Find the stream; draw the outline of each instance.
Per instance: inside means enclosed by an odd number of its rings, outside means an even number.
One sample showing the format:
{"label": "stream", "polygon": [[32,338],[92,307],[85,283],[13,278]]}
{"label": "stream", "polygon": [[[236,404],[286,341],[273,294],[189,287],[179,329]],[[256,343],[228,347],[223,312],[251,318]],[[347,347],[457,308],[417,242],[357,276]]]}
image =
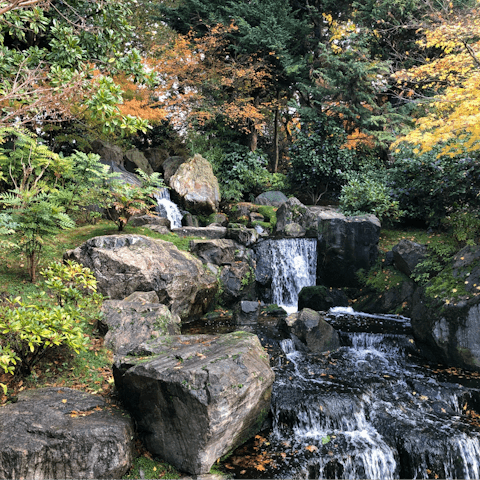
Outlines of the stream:
{"label": "stream", "polygon": [[[226,471],[235,478],[390,479],[403,478],[480,479],[480,378],[480,373],[434,365],[427,365],[418,354],[408,318],[391,315],[371,315],[354,312],[351,308],[334,308],[324,317],[339,333],[342,345],[338,350],[321,354],[309,353],[295,337],[290,338],[277,327],[278,319],[262,318],[254,330],[269,353],[276,379],[272,390],[271,425],[246,444],[235,451],[224,464]],[[294,311],[301,286],[316,284],[311,266],[316,264],[315,244],[307,240],[265,241],[257,250],[257,282],[271,276],[271,291],[266,290],[267,298]]]}

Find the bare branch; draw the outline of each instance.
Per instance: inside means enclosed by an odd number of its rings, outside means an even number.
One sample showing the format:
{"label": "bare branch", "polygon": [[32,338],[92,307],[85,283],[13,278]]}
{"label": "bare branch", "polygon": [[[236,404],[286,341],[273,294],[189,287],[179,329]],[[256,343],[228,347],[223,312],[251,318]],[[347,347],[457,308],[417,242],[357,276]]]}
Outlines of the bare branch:
{"label": "bare branch", "polygon": [[[6,3],[8,4],[0,8],[0,16],[12,10],[31,7],[35,5],[41,5],[46,7],[50,4],[50,0],[11,0]],[[0,2],[1,6],[4,2]]]}

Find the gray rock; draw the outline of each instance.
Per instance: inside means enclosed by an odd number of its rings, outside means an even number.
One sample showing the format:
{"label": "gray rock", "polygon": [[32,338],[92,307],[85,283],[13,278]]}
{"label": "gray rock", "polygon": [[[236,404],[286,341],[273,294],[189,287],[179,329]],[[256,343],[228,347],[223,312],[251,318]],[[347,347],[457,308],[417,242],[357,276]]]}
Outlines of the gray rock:
{"label": "gray rock", "polygon": [[193,236],[198,237],[202,237],[210,239],[222,239],[226,237],[227,233],[227,229],[224,227],[218,227],[211,226],[207,227],[184,227],[171,230],[179,236],[188,237]]}
{"label": "gray rock", "polygon": [[113,299],[122,299],[136,291],[155,291],[160,302],[168,306],[172,312],[184,319],[197,317],[205,313],[212,302],[218,287],[216,279],[205,271],[200,260],[189,253],[178,249],[172,243],[139,235],[111,235],[92,238],[76,249],[66,252],[63,258],[74,260],[91,269],[96,278],[99,292]]}
{"label": "gray rock", "polygon": [[161,338],[143,345],[136,356],[129,356],[117,361],[114,367],[115,383],[124,403],[136,420],[137,430],[148,450],[183,471],[193,474],[203,474],[208,472],[215,461],[246,441],[258,431],[269,411],[271,391],[274,375],[265,352],[256,336],[243,332],[235,332],[225,335],[196,335]]}
{"label": "gray rock", "polygon": [[163,165],[165,161],[168,157],[168,153],[167,150],[157,147],[147,149],[143,152],[151,167],[153,171],[158,172],[163,171]]}
{"label": "gray rock", "polygon": [[134,216],[129,219],[128,224],[134,227],[147,226],[153,225],[160,226],[164,226],[170,229],[170,220],[167,218],[155,215],[140,215],[138,216]]}
{"label": "gray rock", "polygon": [[480,246],[467,246],[455,255],[452,261],[440,275],[452,276],[464,287],[467,294],[454,300],[446,291],[444,297],[432,298],[426,295],[425,287],[418,287],[414,295],[411,318],[412,326],[417,344],[422,350],[424,355],[447,365],[473,370],[480,371],[480,298],[477,288],[480,284]]}
{"label": "gray rock", "polygon": [[427,247],[409,240],[403,239],[392,248],[394,265],[397,269],[409,277],[411,276],[417,264],[424,260],[427,255]]}
{"label": "gray rock", "polygon": [[115,145],[104,142],[100,140],[95,140],[92,144],[92,152],[98,154],[104,162],[106,164],[114,164],[123,167],[123,150],[119,147]]}
{"label": "gray rock", "polygon": [[337,332],[330,324],[325,321],[323,316],[313,310],[306,308],[285,318],[280,321],[280,328],[287,332],[296,336],[302,343],[306,345],[311,352],[318,353],[334,350],[340,347],[340,340]]}
{"label": "gray rock", "polygon": [[277,211],[277,222],[275,232],[276,237],[317,237],[317,218],[314,213],[297,199],[293,197],[281,204]]}
{"label": "gray rock", "polygon": [[197,216],[193,215],[189,212],[186,212],[183,217],[182,220],[182,226],[189,227],[194,227],[198,228],[200,227],[200,223]]}
{"label": "gray rock", "polygon": [[327,311],[332,307],[339,306],[348,307],[348,298],[342,290],[328,288],[320,285],[316,286],[305,287],[300,291],[298,299],[298,311],[307,308],[317,311]]}
{"label": "gray rock", "polygon": [[158,233],[163,235],[167,235],[171,234],[171,232],[168,227],[160,225],[150,224],[146,225],[146,229],[147,228]]}
{"label": "gray rock", "polygon": [[157,295],[155,291],[146,292],[142,292],[136,291],[127,297],[123,299],[126,302],[134,302],[147,303],[158,304],[159,300]]}
{"label": "gray rock", "polygon": [[137,149],[130,149],[124,153],[124,165],[127,170],[135,173],[137,169],[139,169],[148,174],[152,174],[153,170],[149,162],[143,153]]}
{"label": "gray rock", "polygon": [[106,300],[103,302],[102,309],[103,316],[101,321],[105,326],[107,330],[105,337],[105,345],[112,350],[117,355],[124,355],[140,344],[152,338],[168,335],[178,335],[182,332],[180,331],[181,321],[179,315],[173,315],[165,305],[158,303],[158,298],[156,303],[150,303],[120,300]]}
{"label": "gray rock", "polygon": [[371,215],[347,217],[337,211],[320,207],[310,207],[311,211],[318,217],[318,257],[317,284],[322,284],[331,287],[353,287],[358,286],[358,281],[355,275],[358,270],[362,269],[369,270],[375,263],[378,256],[378,246],[381,224],[377,217]]}
{"label": "gray rock", "polygon": [[246,246],[250,246],[256,243],[259,238],[259,233],[254,229],[245,227],[244,225],[238,224],[229,224],[229,227],[227,229],[226,237]]}
{"label": "gray rock", "polygon": [[244,247],[233,240],[225,239],[210,239],[206,240],[190,240],[190,252],[202,260],[203,263],[211,263],[220,266],[234,263],[239,252],[245,249]]}
{"label": "gray rock", "polygon": [[0,479],[78,479],[121,478],[129,469],[133,460],[133,425],[131,419],[120,409],[109,407],[101,397],[62,387],[22,391],[18,396],[18,402],[0,407]]}
{"label": "gray rock", "polygon": [[183,163],[187,160],[183,157],[177,156],[172,157],[168,157],[164,162],[162,166],[164,173],[164,180],[166,184],[169,184],[171,177],[175,174],[179,167]]}
{"label": "gray rock", "polygon": [[257,325],[260,309],[260,304],[256,301],[241,301],[235,310],[234,315],[234,320],[236,325]]}
{"label": "gray rock", "polygon": [[223,266],[219,279],[223,291],[221,297],[222,304],[228,307],[242,300],[254,298],[255,292],[255,274],[248,262],[240,261],[231,265]]}
{"label": "gray rock", "polygon": [[265,192],[256,197],[254,203],[258,205],[268,205],[278,207],[289,199],[281,192],[279,191],[268,191],[270,192]]}
{"label": "gray rock", "polygon": [[226,214],[222,213],[213,213],[208,219],[208,225],[212,225],[213,224],[225,227],[229,224],[229,220]]}
{"label": "gray rock", "polygon": [[217,179],[214,175],[211,164],[200,155],[197,154],[186,162],[181,164],[175,173],[169,180],[169,185],[171,188],[171,195],[175,202],[181,205],[187,210],[196,213],[208,214],[217,212],[220,200],[220,191]]}

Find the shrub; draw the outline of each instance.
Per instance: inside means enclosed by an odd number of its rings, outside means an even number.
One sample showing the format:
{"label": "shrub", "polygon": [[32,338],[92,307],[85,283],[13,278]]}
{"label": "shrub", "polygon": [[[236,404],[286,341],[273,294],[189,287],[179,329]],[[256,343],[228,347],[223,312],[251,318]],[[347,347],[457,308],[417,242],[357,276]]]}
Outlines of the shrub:
{"label": "shrub", "polygon": [[102,295],[97,293],[97,281],[91,270],[73,261],[69,260],[65,263],[53,262],[45,269],[40,272],[45,280],[45,285],[51,292],[55,294],[58,304],[63,307],[76,307],[82,315],[92,304],[97,305],[101,303]]}
{"label": "shrub", "polygon": [[405,212],[405,217],[412,220],[419,220],[431,226],[439,226],[442,219],[448,214],[468,206],[473,209],[478,208],[480,197],[480,173],[478,160],[471,158],[452,158],[444,156],[438,156],[438,152],[434,150],[421,155],[415,154],[412,147],[404,144],[395,154],[395,162],[388,172],[388,184],[393,198],[399,202],[400,209]]}
{"label": "shrub", "polygon": [[343,173],[352,167],[354,152],[344,147],[347,137],[346,132],[332,119],[326,116],[309,113],[304,110],[301,114],[301,127],[290,150],[291,168],[289,175],[289,179],[293,187],[298,191],[309,196],[312,203],[316,205],[324,194],[330,191],[338,191],[343,181]]}
{"label": "shrub", "polygon": [[20,376],[28,375],[33,367],[37,363],[51,350],[59,346],[66,346],[72,348],[76,353],[86,348],[86,343],[82,329],[73,313],[59,306],[46,306],[26,305],[18,298],[13,301],[19,305],[13,308],[7,306],[0,309],[0,331],[2,335],[0,362],[0,366],[5,372]]}
{"label": "shrub", "polygon": [[398,201],[393,200],[389,194],[389,188],[381,181],[372,177],[367,173],[355,173],[349,175],[349,182],[341,188],[340,205],[342,212],[346,215],[351,215],[374,214],[382,221],[387,221],[391,223],[399,220],[403,212],[400,210]]}

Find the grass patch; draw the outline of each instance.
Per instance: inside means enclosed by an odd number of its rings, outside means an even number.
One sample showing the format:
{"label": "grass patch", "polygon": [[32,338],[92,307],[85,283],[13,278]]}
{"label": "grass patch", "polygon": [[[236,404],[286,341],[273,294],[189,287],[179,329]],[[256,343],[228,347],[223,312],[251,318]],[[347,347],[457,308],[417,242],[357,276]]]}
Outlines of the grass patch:
{"label": "grass patch", "polygon": [[160,460],[155,459],[146,453],[144,456],[140,456],[135,459],[132,467],[128,473],[121,478],[126,479],[138,479],[142,478],[149,479],[177,479],[181,477],[178,471],[170,465]]}

